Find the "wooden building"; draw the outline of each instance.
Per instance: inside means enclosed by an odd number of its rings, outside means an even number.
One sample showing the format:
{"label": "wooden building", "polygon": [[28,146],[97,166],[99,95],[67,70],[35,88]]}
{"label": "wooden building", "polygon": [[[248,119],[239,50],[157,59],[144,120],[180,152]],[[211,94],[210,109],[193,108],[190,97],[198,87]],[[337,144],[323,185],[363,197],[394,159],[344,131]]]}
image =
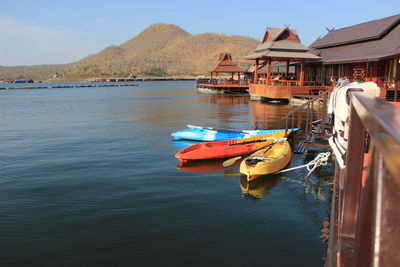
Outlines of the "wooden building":
{"label": "wooden building", "polygon": [[[213,90],[217,93],[235,93],[246,92],[248,88],[247,82],[242,79],[241,81],[240,75],[244,73],[244,70],[232,61],[232,57],[230,53],[225,52],[220,54],[218,62],[213,65],[208,72],[212,75],[210,79],[199,79],[197,83],[197,87],[199,91],[209,90]],[[227,74],[231,76],[222,78],[220,74]],[[234,75],[237,75],[237,79],[235,79]],[[220,77],[217,76],[220,75]]]}
{"label": "wooden building", "polygon": [[[328,89],[324,84],[306,83],[304,73],[306,61],[318,61],[322,58],[309,52],[310,49],[305,46],[301,43],[296,31],[288,27],[282,28],[271,28],[267,27],[262,43],[254,51],[254,53],[244,57],[250,60],[255,60],[254,78],[249,84],[249,92],[252,99],[279,100],[287,100],[297,95],[303,95],[308,96],[314,93],[318,94],[321,91]],[[283,75],[273,76],[272,67],[274,62],[278,62],[286,64],[286,71]],[[296,62],[300,62],[296,67],[295,75],[291,76],[289,72],[290,64]],[[267,67],[266,74],[260,76],[259,69]]]}
{"label": "wooden building", "polygon": [[319,38],[310,45],[311,51],[314,55],[321,57],[321,61],[306,63],[305,74],[305,79],[322,83],[328,83],[331,76],[342,77],[347,76],[355,80],[375,82],[383,89],[381,97],[389,100],[400,99],[400,95],[397,91],[400,85],[400,14],[381,19],[367,22],[344,28],[335,30],[329,30],[325,37]]}

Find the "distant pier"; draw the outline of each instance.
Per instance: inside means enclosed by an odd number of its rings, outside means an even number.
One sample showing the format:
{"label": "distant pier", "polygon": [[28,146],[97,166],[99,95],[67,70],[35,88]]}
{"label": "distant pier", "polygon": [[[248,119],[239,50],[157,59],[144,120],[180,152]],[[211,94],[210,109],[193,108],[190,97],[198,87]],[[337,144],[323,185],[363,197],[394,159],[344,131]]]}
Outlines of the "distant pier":
{"label": "distant pier", "polygon": [[19,83],[16,87],[15,83],[9,82],[4,83],[0,83],[0,90],[17,89],[39,89],[62,88],[69,88],[92,87],[101,87],[134,86],[138,86],[138,83],[129,83],[132,82],[161,81],[195,81],[196,78],[168,77],[145,77],[143,78],[134,78],[136,79],[123,78],[113,79],[115,78],[103,79],[89,80],[82,82],[67,82],[65,83],[61,82],[39,83],[21,85],[23,84]]}

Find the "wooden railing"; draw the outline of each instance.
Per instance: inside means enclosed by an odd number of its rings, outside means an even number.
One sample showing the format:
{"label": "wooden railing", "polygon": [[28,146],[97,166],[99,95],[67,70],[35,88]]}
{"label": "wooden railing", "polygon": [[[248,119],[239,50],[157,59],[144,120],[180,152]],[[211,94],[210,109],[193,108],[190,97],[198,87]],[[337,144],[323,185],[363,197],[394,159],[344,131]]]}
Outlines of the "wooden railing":
{"label": "wooden railing", "polygon": [[[350,100],[350,109],[348,146],[346,154],[346,168],[342,169],[336,167],[331,213],[330,228],[330,236],[328,248],[327,266],[400,266],[400,254],[397,249],[400,239],[400,109],[381,99],[362,93],[352,92]],[[369,148],[369,153],[365,152]]]}
{"label": "wooden railing", "polygon": [[212,79],[214,80],[206,79],[198,79],[197,82],[197,84],[214,85],[247,85],[247,80],[240,80],[242,81],[234,80],[230,80]]}

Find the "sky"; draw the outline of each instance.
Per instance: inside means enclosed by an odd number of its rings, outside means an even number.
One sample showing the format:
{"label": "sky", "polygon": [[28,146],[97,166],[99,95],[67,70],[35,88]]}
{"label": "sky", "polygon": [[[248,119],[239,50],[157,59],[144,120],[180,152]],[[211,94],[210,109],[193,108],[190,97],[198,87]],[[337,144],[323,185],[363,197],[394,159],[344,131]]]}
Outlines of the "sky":
{"label": "sky", "polygon": [[317,38],[327,33],[326,27],[337,29],[398,14],[400,14],[400,0],[371,0],[301,1],[284,0],[270,1],[266,0],[240,1],[233,0],[229,1],[221,0],[183,1],[171,0],[167,1],[143,0],[139,1],[111,0],[67,0],[50,1],[44,0],[0,0],[0,66],[8,66],[71,63],[98,52],[111,45],[121,45],[135,36],[152,24],[165,23],[177,25],[192,35],[209,32],[230,35],[242,35],[261,40],[267,27],[283,27],[287,25],[296,29],[303,44],[308,46]]}

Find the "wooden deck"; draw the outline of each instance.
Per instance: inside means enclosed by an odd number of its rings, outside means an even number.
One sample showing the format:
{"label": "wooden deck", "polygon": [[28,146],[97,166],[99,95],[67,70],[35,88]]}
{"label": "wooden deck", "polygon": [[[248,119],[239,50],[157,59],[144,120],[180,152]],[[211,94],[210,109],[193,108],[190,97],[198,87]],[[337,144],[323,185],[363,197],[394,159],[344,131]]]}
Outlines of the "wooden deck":
{"label": "wooden deck", "polygon": [[275,100],[279,99],[286,100],[297,97],[297,98],[314,96],[318,95],[322,92],[330,88],[330,86],[310,86],[288,85],[277,85],[255,84],[249,84],[249,92],[251,99],[256,100]]}

